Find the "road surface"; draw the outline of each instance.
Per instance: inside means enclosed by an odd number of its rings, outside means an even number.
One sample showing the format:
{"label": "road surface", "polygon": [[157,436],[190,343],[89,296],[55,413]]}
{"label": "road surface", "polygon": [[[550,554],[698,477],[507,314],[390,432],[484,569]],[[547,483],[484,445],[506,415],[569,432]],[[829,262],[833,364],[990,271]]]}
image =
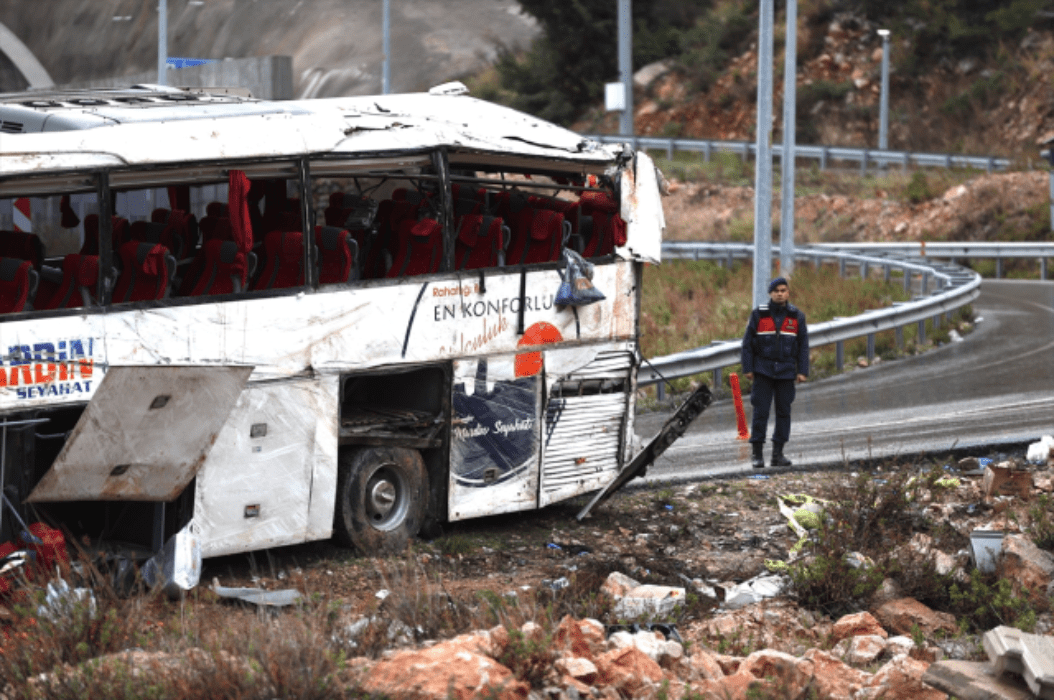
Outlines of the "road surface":
{"label": "road surface", "polygon": [[[886,459],[973,446],[1032,441],[1045,434],[1054,434],[1054,282],[986,280],[973,307],[981,321],[963,342],[948,344],[923,355],[880,364],[820,381],[799,385],[793,409],[792,434],[785,452],[797,467],[822,466],[847,460]],[[647,481],[673,481],[750,472],[748,443],[737,440],[734,406],[730,398],[714,402],[648,472]],[[638,416],[636,433],[649,440],[668,415],[667,411]],[[745,406],[749,425],[750,405],[746,395]],[[766,459],[771,455],[771,443],[766,443]],[[774,417],[770,416],[770,436]]]}

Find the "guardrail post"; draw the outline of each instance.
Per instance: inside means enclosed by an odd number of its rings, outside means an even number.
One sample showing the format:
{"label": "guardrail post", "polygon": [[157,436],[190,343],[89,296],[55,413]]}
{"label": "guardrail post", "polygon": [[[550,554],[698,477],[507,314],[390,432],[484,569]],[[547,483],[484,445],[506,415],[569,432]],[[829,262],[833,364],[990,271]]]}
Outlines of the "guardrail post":
{"label": "guardrail post", "polygon": [[905,173],[908,168],[910,163],[910,152],[904,152],[902,162],[902,171]]}
{"label": "guardrail post", "polygon": [[945,159],[945,165],[946,169],[950,169],[949,170],[953,168],[953,162],[952,157],[950,154],[946,154]]}
{"label": "guardrail post", "polygon": [[895,327],[895,339],[898,350],[903,351],[905,343],[904,342],[904,335],[902,326]]}
{"label": "guardrail post", "polygon": [[750,148],[748,144],[743,144],[742,155],[742,161],[744,164],[748,163],[749,158],[749,154]]}
{"label": "guardrail post", "polygon": [[862,150],[861,169],[861,176],[866,176],[868,167],[869,153],[867,149]]}
{"label": "guardrail post", "polygon": [[836,344],[836,368],[839,372],[842,371],[844,364],[844,342],[839,340]]}
{"label": "guardrail post", "polygon": [[865,281],[869,278],[869,265],[867,261],[862,261],[859,266],[861,279]]}
{"label": "guardrail post", "polygon": [[722,371],[721,367],[716,369],[712,370],[712,378],[711,389],[715,396],[721,391],[722,387],[721,381],[722,377]]}
{"label": "guardrail post", "polygon": [[840,278],[844,278],[846,271],[846,261],[844,257],[839,257],[839,274]]}
{"label": "guardrail post", "polygon": [[995,164],[995,160],[993,156],[989,156],[986,162],[986,172],[990,173],[994,170]]}
{"label": "guardrail post", "polygon": [[664,401],[666,397],[665,392],[665,382],[661,380],[657,383],[657,401]]}
{"label": "guardrail post", "polygon": [[734,256],[732,252],[728,252],[726,258],[726,268],[731,271],[733,267],[734,261]]}
{"label": "guardrail post", "polygon": [[1040,280],[1047,280],[1047,259],[1043,257],[1039,258],[1040,268]]}
{"label": "guardrail post", "polygon": [[1003,269],[1002,262],[1002,258],[996,258],[996,279],[1002,278]]}
{"label": "guardrail post", "polygon": [[887,264],[883,266],[883,274],[884,282],[889,283],[891,279],[891,266]]}
{"label": "guardrail post", "polygon": [[821,270],[823,261],[821,255],[817,255],[813,259],[815,271],[819,272]]}
{"label": "guardrail post", "polygon": [[827,164],[828,150],[826,145],[821,148],[820,161],[820,170],[822,171],[826,170]]}
{"label": "guardrail post", "polygon": [[667,145],[667,160],[673,161],[674,149],[674,143],[673,138],[670,138]]}
{"label": "guardrail post", "polygon": [[709,140],[704,143],[704,161],[709,163],[711,159],[711,151],[712,145]]}
{"label": "guardrail post", "polygon": [[928,293],[929,279],[929,273],[923,272],[921,276],[921,293],[924,295]]}
{"label": "guardrail post", "polygon": [[926,333],[925,320],[920,320],[918,323],[918,336],[916,345],[918,346],[924,344],[926,340]]}
{"label": "guardrail post", "polygon": [[874,359],[875,355],[875,334],[872,333],[867,335],[867,359],[869,366]]}

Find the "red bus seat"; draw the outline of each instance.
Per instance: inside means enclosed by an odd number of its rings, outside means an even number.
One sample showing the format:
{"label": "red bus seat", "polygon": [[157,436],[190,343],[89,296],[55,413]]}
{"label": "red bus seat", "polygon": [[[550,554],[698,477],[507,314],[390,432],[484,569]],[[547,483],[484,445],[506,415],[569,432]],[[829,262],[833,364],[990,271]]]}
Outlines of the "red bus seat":
{"label": "red bus seat", "polygon": [[4,257],[0,259],[0,313],[15,313],[31,308],[31,304],[36,285],[37,273],[33,270],[31,261]]}
{"label": "red bus seat", "polygon": [[62,268],[62,282],[51,296],[43,302],[35,306],[39,309],[60,309],[77,308],[91,305],[97,287],[99,266],[99,257],[76,254],[69,254],[64,257]]}
{"label": "red bus seat", "polygon": [[527,264],[558,261],[564,239],[564,218],[562,214],[544,209],[540,210],[525,208],[514,217],[511,227],[511,239],[507,256],[507,264]]}
{"label": "red bus seat", "polygon": [[248,268],[246,255],[240,251],[234,241],[213,239],[205,243],[202,248],[203,270],[189,291],[189,296],[203,296],[236,293],[245,289],[248,275]]}
{"label": "red bus seat", "polygon": [[506,240],[502,218],[485,215],[470,215],[462,217],[459,221],[458,234],[455,247],[455,269],[475,269],[499,266],[503,261]]}
{"label": "red bus seat", "polygon": [[34,269],[39,271],[45,256],[45,247],[40,238],[35,234],[16,231],[0,231],[0,257],[7,257],[30,261]]}
{"label": "red bus seat", "polygon": [[398,247],[391,267],[385,275],[390,278],[426,274],[438,271],[442,261],[442,228],[436,220],[427,218],[419,221],[406,219],[401,222],[397,231]]}
{"label": "red bus seat", "polygon": [[298,231],[272,231],[266,235],[264,245],[264,264],[261,274],[252,287],[256,290],[275,289],[302,286],[304,282],[303,253],[304,249],[303,234]]}
{"label": "red bus seat", "polygon": [[175,270],[175,260],[166,247],[159,244],[130,241],[121,246],[119,253],[122,267],[113,295],[113,302],[127,302],[162,299],[168,295],[169,281]]}
{"label": "red bus seat", "polygon": [[315,226],[315,242],[319,255],[319,278],[320,284],[329,284],[350,282],[358,277],[358,255],[359,247],[358,243],[347,230],[331,226]]}

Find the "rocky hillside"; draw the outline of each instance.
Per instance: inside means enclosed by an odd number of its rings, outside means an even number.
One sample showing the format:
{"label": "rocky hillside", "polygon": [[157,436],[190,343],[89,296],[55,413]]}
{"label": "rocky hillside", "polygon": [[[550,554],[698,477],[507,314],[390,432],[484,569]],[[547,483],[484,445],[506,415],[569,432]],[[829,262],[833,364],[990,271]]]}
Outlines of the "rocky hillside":
{"label": "rocky hillside", "polygon": [[[967,57],[957,60],[946,57],[923,69],[916,65],[922,39],[912,34],[894,36],[891,42],[891,85],[889,143],[891,149],[1009,155],[1024,162],[1038,160],[1038,142],[1054,137],[1054,35],[1047,29],[1029,31],[1020,41],[1002,47],[994,58]],[[877,24],[857,14],[841,13],[830,17],[805,15],[799,22],[796,136],[800,143],[877,147],[882,46]],[[754,139],[757,59],[756,29],[749,44],[727,62],[714,82],[704,91],[696,91],[684,71],[673,60],[638,70],[636,128],[640,134],[702,138],[749,140]],[[774,139],[782,139],[782,50],[777,44]],[[617,131],[617,117],[595,110],[577,125],[584,130]]]}

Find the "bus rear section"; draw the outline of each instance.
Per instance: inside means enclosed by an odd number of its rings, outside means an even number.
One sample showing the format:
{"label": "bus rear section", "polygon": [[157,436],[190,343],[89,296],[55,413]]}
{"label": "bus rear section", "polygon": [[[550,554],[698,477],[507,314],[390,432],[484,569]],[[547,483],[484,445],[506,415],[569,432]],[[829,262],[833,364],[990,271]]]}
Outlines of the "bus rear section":
{"label": "bus rear section", "polygon": [[[520,127],[528,117],[463,97],[416,96],[416,100],[298,103],[287,117],[255,113],[204,122],[140,123],[84,130],[65,163],[41,165],[43,158],[0,178],[0,297],[15,300],[0,317],[0,407],[3,417],[3,542],[16,536],[18,520],[43,520],[95,545],[150,555],[177,533],[192,532],[206,557],[334,537],[365,552],[396,552],[418,533],[452,521],[539,508],[606,487],[631,458],[642,264],[657,261],[663,223],[654,167],[646,155],[601,148],[567,150],[570,133],[545,124],[555,146],[491,137],[495,113]],[[583,306],[556,303],[566,272],[567,250],[584,260],[601,299]],[[206,153],[148,151],[137,161],[128,142],[209,133],[216,143]],[[467,106],[487,113],[470,147],[449,138],[447,119]],[[68,139],[20,135],[24,151],[72,148]],[[14,220],[28,199],[28,231]],[[373,132],[346,126],[369,118]]]}

